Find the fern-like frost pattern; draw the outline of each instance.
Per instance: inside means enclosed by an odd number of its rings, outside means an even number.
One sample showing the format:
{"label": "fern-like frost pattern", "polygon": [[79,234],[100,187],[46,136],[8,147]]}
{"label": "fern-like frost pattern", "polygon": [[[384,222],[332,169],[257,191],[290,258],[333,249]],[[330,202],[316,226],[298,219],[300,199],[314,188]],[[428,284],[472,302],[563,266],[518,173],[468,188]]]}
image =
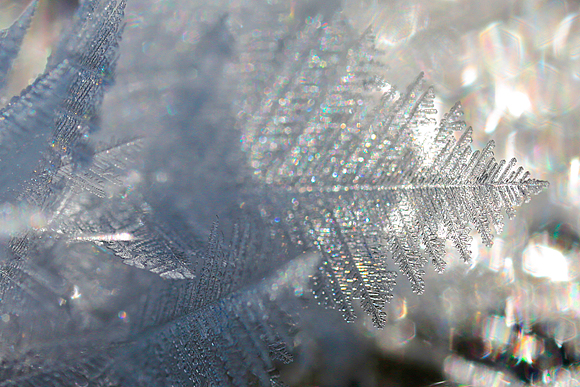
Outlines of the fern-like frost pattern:
{"label": "fern-like frost pattern", "polygon": [[[445,241],[450,240],[464,261],[470,261],[470,231],[474,228],[489,247],[493,238],[492,226],[501,231],[503,212],[512,217],[516,208],[546,187],[548,183],[533,179],[514,161],[495,161],[492,150],[495,144],[491,141],[483,150],[473,152],[470,145],[472,130],[463,123],[461,107],[458,103],[436,124],[433,88],[424,88],[422,75],[402,94],[384,80],[379,50],[375,49],[372,31],[368,30],[357,41],[349,41],[350,31],[346,23],[336,17],[327,24],[320,17],[307,21],[294,46],[286,48],[295,58],[296,67],[286,76],[273,75],[275,81],[265,90],[272,90],[259,109],[247,115],[253,118],[244,125],[245,144],[255,179],[278,201],[263,212],[267,219],[283,219],[299,245],[320,250],[326,261],[314,279],[314,294],[324,304],[341,309],[348,321],[354,318],[353,299],[361,299],[363,308],[378,327],[385,324],[384,303],[391,299],[396,274],[388,269],[391,261],[409,281],[414,292],[421,294],[424,290],[425,264],[430,260],[438,273],[444,270]],[[462,135],[456,140],[456,131]]]}

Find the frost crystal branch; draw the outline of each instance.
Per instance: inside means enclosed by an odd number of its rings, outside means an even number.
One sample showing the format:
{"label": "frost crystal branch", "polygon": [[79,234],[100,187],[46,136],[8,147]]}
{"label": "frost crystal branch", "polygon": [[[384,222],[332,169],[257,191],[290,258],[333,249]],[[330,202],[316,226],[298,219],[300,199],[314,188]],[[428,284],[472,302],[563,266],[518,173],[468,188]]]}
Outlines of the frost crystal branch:
{"label": "frost crystal branch", "polygon": [[[465,129],[460,104],[455,105],[436,125],[433,88],[424,89],[422,75],[401,94],[383,78],[384,69],[370,29],[357,41],[349,41],[350,31],[346,22],[339,19],[326,22],[319,17],[308,21],[297,39],[284,48],[289,64],[281,74],[273,73],[269,85],[264,87],[265,99],[252,110],[244,112],[247,119],[242,126],[244,145],[250,157],[254,179],[262,184],[261,188],[276,198],[274,204],[264,212],[266,219],[282,219],[298,244],[319,250],[326,259],[314,279],[314,294],[324,305],[340,308],[348,320],[355,318],[351,299],[360,298],[365,311],[371,315],[376,326],[382,326],[385,321],[384,304],[392,298],[395,273],[388,270],[390,259],[411,283],[413,291],[420,294],[424,291],[424,267],[429,259],[439,273],[444,270],[445,240],[450,240],[466,263],[470,260],[471,227],[475,228],[489,247],[492,241],[492,225],[501,232],[503,210],[512,218],[514,209],[547,186],[546,182],[535,180],[521,167],[514,171],[516,160],[497,162],[493,157],[491,141],[482,151],[471,151],[471,128]],[[455,131],[462,134],[460,140],[455,140]]]}
{"label": "frost crystal branch", "polygon": [[33,1],[16,21],[9,28],[0,31],[0,90],[6,85],[7,80],[7,76],[12,67],[12,64],[18,53],[37,6],[38,1]]}

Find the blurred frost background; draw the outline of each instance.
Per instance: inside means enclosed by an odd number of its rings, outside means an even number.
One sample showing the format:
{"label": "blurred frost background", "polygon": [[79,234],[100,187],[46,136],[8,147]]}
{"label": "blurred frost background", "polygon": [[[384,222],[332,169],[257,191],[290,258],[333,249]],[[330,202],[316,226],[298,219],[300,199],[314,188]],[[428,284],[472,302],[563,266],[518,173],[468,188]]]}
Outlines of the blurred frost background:
{"label": "blurred frost background", "polygon": [[[390,69],[389,81],[403,89],[421,70],[436,89],[440,111],[446,111],[456,100],[462,100],[468,124],[474,126],[474,147],[481,148],[491,137],[497,141],[496,155],[500,158],[516,157],[535,177],[550,181],[550,189],[519,210],[516,219],[508,222],[490,250],[474,239],[474,262],[469,268],[450,256],[450,269],[440,276],[428,269],[426,294],[418,297],[401,287],[388,307],[389,325],[380,331],[362,316],[355,324],[345,324],[332,312],[323,313],[310,328],[318,339],[302,341],[303,355],[282,371],[285,380],[294,385],[411,386],[444,385],[502,386],[539,385],[580,386],[580,313],[579,252],[580,158],[580,99],[580,5],[573,1],[486,1],[468,0],[403,1],[351,0],[322,2],[246,0],[199,2],[188,0],[132,0],[128,5],[117,83],[104,100],[102,137],[145,134],[158,140],[158,148],[143,160],[145,175],[131,175],[136,182],[145,179],[161,204],[166,201],[174,202],[203,241],[214,216],[234,211],[235,168],[237,153],[234,124],[238,103],[232,75],[244,67],[244,34],[251,30],[251,21],[267,17],[289,20],[339,8],[360,33],[372,24]],[[77,4],[72,0],[44,0],[39,9],[4,97],[14,95],[40,72],[58,34]],[[2,0],[0,7],[0,27],[7,27],[29,2]],[[191,163],[202,166],[194,171],[187,167]],[[182,198],[184,190],[197,194]],[[166,136],[168,126],[175,130]]]}

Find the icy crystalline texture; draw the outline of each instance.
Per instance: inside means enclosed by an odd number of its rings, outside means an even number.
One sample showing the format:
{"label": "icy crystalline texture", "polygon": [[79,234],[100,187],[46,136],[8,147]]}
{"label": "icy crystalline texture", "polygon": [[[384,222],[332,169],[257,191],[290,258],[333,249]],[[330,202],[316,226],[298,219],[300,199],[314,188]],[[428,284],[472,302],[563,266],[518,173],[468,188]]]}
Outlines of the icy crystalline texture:
{"label": "icy crystalline texture", "polygon": [[67,147],[74,146],[81,136],[85,135],[97,129],[98,123],[98,113],[106,87],[112,85],[114,70],[118,55],[118,41],[120,40],[121,26],[125,4],[123,1],[85,2],[75,21],[68,31],[55,52],[49,59],[48,69],[67,59],[77,73],[68,88],[68,98],[65,102],[62,113],[57,117],[54,141],[57,147],[61,147],[63,152],[67,152]]}
{"label": "icy crystalline texture", "polygon": [[[81,165],[67,149],[79,147],[81,137],[89,132],[97,115],[99,85],[83,74],[93,74],[79,52],[89,52],[101,44],[103,54],[116,44],[116,39],[107,40],[96,26],[103,25],[115,15],[107,2],[99,12],[98,2],[86,2],[81,10],[78,27],[71,30],[81,36],[92,31],[92,38],[64,39],[48,66],[66,59],[73,69],[73,78],[63,94],[68,98],[57,112],[56,126],[53,150],[46,158],[49,168],[42,169],[23,199],[41,204],[50,199],[50,217],[44,229],[13,238],[11,267],[48,253],[42,249],[56,250],[55,255],[68,257],[75,248],[93,246],[94,251],[109,258],[121,258],[124,263],[147,269],[165,279],[153,282],[132,297],[124,293],[141,284],[143,272],[123,287],[115,302],[133,300],[133,304],[122,306],[127,313],[129,333],[113,335],[86,332],[83,338],[61,332],[63,324],[40,346],[34,345],[34,335],[29,343],[11,356],[14,365],[4,370],[6,385],[27,385],[108,384],[120,380],[128,385],[165,385],[169,379],[184,386],[190,384],[190,378],[212,385],[278,384],[268,371],[272,368],[270,357],[289,360],[285,335],[291,322],[280,308],[286,303],[278,297],[278,289],[286,288],[285,277],[295,284],[308,277],[311,270],[302,266],[294,277],[285,272],[274,278],[275,285],[263,279],[293,254],[286,253],[287,241],[266,229],[243,222],[234,229],[231,246],[224,247],[217,226],[212,230],[206,252],[191,248],[176,224],[163,225],[137,192],[107,197],[100,182],[115,180],[115,169],[122,168],[124,155],[128,157],[134,148],[129,142],[94,151],[87,165]],[[20,292],[26,293],[32,288],[24,283],[18,283],[20,290],[7,286],[7,299],[17,299]],[[143,359],[144,348],[155,348],[154,356]],[[33,281],[40,282],[38,269],[29,269]],[[183,375],[183,368],[196,368],[195,375]],[[199,338],[198,342],[184,341],[185,334]],[[85,188],[98,195],[85,195],[79,188]],[[179,372],[166,374],[164,370],[179,367]],[[120,234],[131,237],[117,240],[113,237]],[[78,123],[88,126],[88,130],[78,129]],[[108,31],[116,31],[116,20]],[[147,363],[157,364],[155,368],[146,368]],[[81,274],[87,269],[83,266],[77,266]],[[43,321],[51,321],[49,312]],[[35,309],[29,302],[24,308]],[[92,262],[87,251],[86,262]],[[70,323],[77,328],[78,320]],[[54,305],[54,301],[39,302]],[[78,298],[91,297],[89,293]]]}
{"label": "icy crystalline texture", "polygon": [[125,174],[127,169],[131,167],[141,152],[143,147],[144,139],[140,138],[131,139],[101,144],[97,144],[92,151],[92,155],[90,164],[80,169],[72,158],[66,158],[61,164],[57,171],[52,175],[53,181],[58,181],[63,180],[70,184],[75,191],[87,191],[98,197],[103,197],[107,196],[107,186],[114,186],[118,187],[122,186],[124,182],[120,175]]}
{"label": "icy crystalline texture", "polygon": [[0,31],[0,90],[7,84],[7,76],[12,67],[12,64],[20,49],[20,47],[38,4],[38,0],[36,0],[31,3],[14,23],[8,28]]}
{"label": "icy crystalline texture", "polygon": [[41,155],[48,147],[53,129],[51,119],[62,101],[63,83],[70,79],[70,66],[65,62],[52,70],[41,76],[18,97],[14,97],[0,112],[0,167],[3,171],[0,175],[0,201],[5,202],[15,199],[22,190],[28,178],[32,177],[39,162]]}
{"label": "icy crystalline texture", "polygon": [[[288,349],[292,347],[290,333],[297,317],[295,312],[299,307],[294,297],[285,292],[295,286],[306,286],[305,280],[319,262],[317,256],[306,256],[298,258],[258,284],[239,291],[231,292],[232,284],[239,284],[243,277],[230,277],[231,272],[242,273],[231,266],[220,274],[213,269],[219,266],[215,260],[221,255],[211,242],[208,252],[210,261],[202,274],[206,279],[199,282],[196,294],[207,294],[211,297],[187,315],[175,319],[140,339],[134,348],[127,352],[127,358],[140,368],[140,372],[128,372],[121,362],[118,373],[129,379],[132,385],[219,385],[245,386],[250,385],[268,386],[276,383],[276,378],[271,373],[274,369],[272,359],[287,362],[291,359]],[[239,233],[239,240],[230,246],[230,254],[243,244],[244,238]],[[144,375],[131,380],[130,375]],[[224,262],[230,262],[225,251]]]}
{"label": "icy crystalline texture", "polygon": [[63,211],[61,221],[51,227],[66,233],[70,239],[81,241],[92,241],[113,251],[116,256],[122,259],[124,263],[154,272],[165,278],[182,279],[194,277],[187,256],[176,247],[172,239],[148,213],[151,212],[146,203],[139,196],[126,199],[102,200],[95,197],[90,203],[85,198],[85,206],[76,206],[77,212],[73,213],[68,208]]}
{"label": "icy crystalline texture", "polygon": [[[62,202],[67,191],[56,174],[65,172],[70,163],[80,164],[74,154],[75,141],[69,140],[79,136],[63,134],[77,130],[84,120],[88,120],[100,101],[94,99],[94,89],[102,88],[110,64],[116,50],[115,44],[122,15],[122,4],[116,7],[114,2],[108,2],[101,8],[90,6],[98,3],[86,1],[83,10],[86,24],[77,23],[74,33],[86,36],[89,42],[76,49],[84,52],[75,54],[75,47],[69,47],[66,55],[50,64],[42,75],[18,97],[13,98],[0,114],[0,152],[2,163],[0,199],[1,203],[18,201],[20,205],[33,204],[47,210],[44,215],[51,216],[47,203]],[[0,335],[2,357],[6,362],[1,371],[3,381],[28,370],[27,351],[49,341],[65,337],[71,341],[84,329],[89,330],[88,321],[95,320],[90,311],[72,307],[69,303],[74,282],[64,276],[65,263],[56,269],[50,266],[61,258],[53,253],[61,246],[59,240],[35,230],[30,230],[23,235],[14,235],[9,242],[3,241],[0,251],[2,257],[0,268],[0,313],[8,323],[1,326]],[[60,118],[77,116],[76,127],[65,127]],[[23,356],[22,362],[11,363],[3,351],[8,351],[11,357]],[[115,30],[115,39],[104,38],[109,30]],[[3,56],[11,52],[9,47],[1,46]],[[85,275],[80,268],[74,274],[77,278]],[[114,334],[106,339],[99,337],[99,343],[113,339]],[[95,29],[96,24],[108,26]],[[99,170],[99,165],[94,165],[92,170]],[[90,30],[96,34],[82,34]],[[92,13],[89,17],[86,13],[88,9]],[[82,74],[94,74],[88,78]],[[62,39],[68,43],[73,40]]]}
{"label": "icy crystalline texture", "polygon": [[[326,259],[313,281],[315,295],[323,304],[341,309],[348,321],[354,318],[352,299],[361,299],[363,309],[371,316],[375,325],[382,326],[385,321],[384,305],[392,296],[395,274],[387,269],[390,258],[409,281],[413,291],[420,294],[424,291],[424,266],[430,259],[437,271],[444,270],[445,239],[450,240],[465,261],[469,261],[470,231],[473,226],[488,246],[492,240],[491,224],[501,230],[503,211],[513,217],[514,208],[542,190],[548,183],[532,179],[521,167],[515,170],[515,160],[497,162],[493,157],[491,141],[482,151],[471,152],[471,128],[466,129],[459,103],[436,126],[433,89],[424,89],[421,75],[403,94],[382,79],[383,70],[371,31],[366,31],[357,42],[347,39],[352,33],[344,21],[337,17],[327,22],[318,17],[310,20],[299,33],[300,38],[286,46],[286,58],[263,91],[265,96],[255,109],[240,113],[244,144],[255,179],[277,200],[273,206],[262,206],[266,220],[283,219],[297,244],[320,250]],[[454,131],[463,131],[462,137],[456,141]]]}
{"label": "icy crystalline texture", "polygon": [[[131,305],[126,305],[129,333],[115,328],[117,333],[99,336],[99,332],[87,332],[82,340],[69,333],[64,347],[62,339],[50,340],[39,346],[32,345],[19,358],[13,351],[8,358],[15,363],[8,369],[0,369],[8,375],[0,386],[50,386],[71,385],[71,381],[83,381],[96,384],[108,382],[136,386],[191,385],[259,385],[268,386],[276,383],[272,360],[290,361],[292,344],[291,333],[299,307],[293,295],[295,288],[301,289],[307,285],[305,281],[319,262],[317,256],[306,256],[293,261],[267,278],[260,276],[252,280],[249,275],[254,258],[253,251],[247,243],[249,234],[242,228],[228,248],[222,247],[217,228],[213,232],[206,252],[198,258],[206,263],[199,274],[199,281],[148,279],[146,292],[142,288],[139,297],[133,298]],[[27,356],[33,368],[24,369]],[[45,357],[46,352],[56,355]]]}
{"label": "icy crystalline texture", "polygon": [[[58,209],[58,203],[63,201],[64,186],[61,179],[56,179],[59,170],[61,174],[67,172],[67,161],[63,162],[60,154],[51,147],[51,141],[57,134],[76,131],[78,127],[66,129],[59,117],[78,116],[77,124],[84,120],[86,116],[79,116],[83,109],[72,110],[73,107],[96,106],[96,100],[87,97],[86,90],[75,86],[83,83],[83,77],[78,75],[86,72],[99,73],[108,69],[107,65],[114,49],[106,49],[107,45],[115,46],[114,41],[107,40],[95,32],[102,32],[103,28],[97,29],[97,25],[107,24],[108,30],[114,30],[117,39],[122,13],[122,4],[114,8],[115,2],[108,2],[101,11],[97,12],[93,2],[86,2],[83,11],[85,17],[90,7],[96,20],[89,18],[85,20],[88,24],[78,23],[75,34],[79,33],[87,39],[92,51],[83,46],[76,49],[84,52],[74,55],[74,49],[69,46],[68,55],[48,66],[46,73],[42,75],[18,97],[14,98],[2,111],[2,119],[0,123],[0,152],[3,165],[1,177],[2,181],[1,198],[2,202],[16,199],[33,204],[45,209],[51,204],[57,204],[50,209]],[[34,254],[41,254],[38,250],[29,248],[37,245],[35,241],[28,241],[28,236],[18,236],[13,239],[4,252],[6,259],[2,261],[0,295],[8,308],[16,307],[21,293],[25,299],[30,292],[26,281],[15,280],[23,270],[30,281],[42,283],[48,281],[34,276],[42,274],[28,267],[34,260]],[[100,89],[102,80],[93,86]],[[66,142],[67,146],[74,146],[73,142]],[[92,35],[83,33],[91,30]],[[97,164],[92,169],[99,169]],[[106,55],[107,59],[99,58]]]}
{"label": "icy crystalline texture", "polygon": [[[62,41],[50,60],[45,73],[19,96],[14,98],[2,111],[0,151],[2,163],[10,163],[3,168],[1,196],[2,201],[12,200],[16,197],[45,209],[58,204],[63,186],[54,183],[59,180],[54,174],[62,163],[72,165],[72,169],[77,170],[79,166],[85,166],[92,160],[93,150],[82,138],[95,128],[98,110],[101,103],[105,85],[112,83],[112,74],[117,55],[120,23],[123,13],[124,3],[108,2],[86,2],[74,25]],[[84,178],[77,181],[78,186],[84,181],[87,186],[99,188],[100,181],[90,181],[92,174],[85,174]],[[34,9],[33,3],[22,16],[29,19]],[[22,21],[19,31],[24,32],[26,22]],[[8,37],[15,38],[9,29]],[[12,51],[1,51],[3,56]],[[27,180],[34,176],[32,182]]]}
{"label": "icy crystalline texture", "polygon": [[[131,385],[172,385],[183,386],[191,384],[196,385],[216,385],[239,386],[254,385],[267,386],[271,385],[272,358],[288,359],[287,343],[279,334],[288,331],[291,320],[279,307],[280,299],[277,304],[253,290],[230,296],[164,326],[141,339],[127,357],[140,369],[137,373],[126,372],[121,365],[119,373],[131,381]],[[143,375],[140,382],[130,378],[134,375]]]}
{"label": "icy crystalline texture", "polygon": [[[104,180],[112,180],[113,167],[99,177],[87,170],[98,151],[87,140],[90,133],[98,129],[99,110],[106,87],[112,84],[115,65],[118,55],[118,43],[121,33],[121,24],[125,5],[123,1],[91,1],[83,3],[72,25],[64,35],[48,62],[47,71],[60,66],[65,62],[70,68],[68,79],[61,79],[60,86],[63,90],[60,94],[61,102],[58,108],[53,111],[53,133],[36,171],[36,178],[27,187],[22,199],[34,204],[49,212],[57,211],[63,200],[63,190],[73,184],[78,187],[82,186],[98,194],[102,194]],[[97,165],[92,167],[94,171],[100,169]],[[69,181],[62,180],[65,174]],[[106,159],[101,153],[100,160]]]}
{"label": "icy crystalline texture", "polygon": [[61,351],[59,362],[48,358],[43,367],[0,382],[0,386],[41,386],[45,387],[74,386],[74,382],[92,385],[173,386],[245,386],[249,385],[266,386],[276,385],[277,381],[272,359],[289,360],[286,341],[290,339],[280,336],[278,332],[288,331],[292,320],[279,306],[281,301],[274,302],[255,291],[248,291],[233,296],[142,335],[130,345],[84,349],[83,356],[65,357]]}
{"label": "icy crystalline texture", "polygon": [[[238,222],[227,247],[216,224],[210,231],[205,250],[199,247],[187,221],[161,213],[183,214],[170,200],[153,210],[139,190],[107,191],[106,184],[117,182],[138,144],[131,140],[100,148],[87,143],[86,136],[99,127],[98,115],[105,86],[113,81],[124,2],[87,0],[50,60],[45,76],[8,107],[40,107],[41,121],[50,129],[45,151],[39,146],[40,165],[19,199],[40,205],[47,218],[42,227],[14,237],[1,249],[0,284],[0,351],[0,386],[138,385],[279,385],[271,371],[272,358],[288,362],[294,326],[302,300],[293,296],[304,292],[305,280],[316,270],[313,293],[323,303],[343,310],[348,319],[353,319],[352,299],[358,298],[379,327],[384,321],[383,304],[391,297],[395,274],[387,269],[387,260],[393,259],[418,293],[423,290],[423,268],[428,258],[443,271],[443,242],[449,238],[467,260],[470,223],[490,242],[491,224],[501,225],[501,212],[521,203],[546,185],[493,158],[490,146],[474,154],[470,148],[471,132],[465,128],[458,105],[435,126],[432,89],[423,90],[420,78],[402,95],[385,81],[371,31],[354,40],[347,22],[338,16],[301,18],[294,24],[294,14],[273,18],[276,28],[256,28],[240,36],[247,71],[242,87],[248,98],[237,118],[252,175],[246,189],[258,188],[260,203],[247,202],[249,219]],[[197,45],[198,67],[216,78],[224,76],[221,65],[231,48],[225,19],[221,18]],[[192,128],[183,123],[195,113],[198,124],[210,119],[212,109],[184,111],[175,119],[167,119],[165,130],[176,126],[178,139]],[[24,119],[9,113],[6,147],[35,119],[36,109],[22,109]],[[188,107],[192,94],[201,103],[205,81],[190,79],[181,89],[182,107]],[[179,167],[195,168],[203,174],[225,154],[209,150],[204,163],[189,162]],[[223,122],[221,116],[193,139],[204,145]],[[40,83],[56,78],[55,96],[27,98],[27,94],[46,91]],[[294,247],[317,249],[324,259],[295,258]],[[181,16],[165,1],[154,6],[165,16]],[[160,20],[168,40],[176,33]],[[463,131],[462,139],[455,141],[455,130]],[[192,186],[178,194],[189,194]],[[18,175],[23,183],[30,177]]]}

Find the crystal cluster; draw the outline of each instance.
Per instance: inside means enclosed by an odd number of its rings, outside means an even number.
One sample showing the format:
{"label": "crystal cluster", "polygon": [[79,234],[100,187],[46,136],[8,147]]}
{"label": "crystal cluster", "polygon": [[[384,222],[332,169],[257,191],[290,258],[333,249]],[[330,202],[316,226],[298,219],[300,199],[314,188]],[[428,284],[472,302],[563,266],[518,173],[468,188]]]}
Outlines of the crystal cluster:
{"label": "crystal cluster", "polygon": [[[503,217],[547,186],[511,161],[495,161],[492,141],[480,151],[471,150],[472,130],[464,123],[460,104],[438,117],[434,91],[419,77],[402,93],[388,79],[384,57],[371,27],[360,33],[337,8],[305,4],[249,1],[208,5],[150,1],[136,3],[125,19],[125,0],[86,0],[50,55],[45,71],[0,112],[0,199],[9,225],[1,230],[0,296],[0,386],[280,385],[276,367],[291,360],[295,348],[308,343],[319,313],[311,299],[342,312],[347,321],[354,321],[357,299],[376,327],[387,326],[386,302],[394,298],[395,264],[416,293],[423,293],[428,260],[439,273],[445,269],[446,242],[454,246],[462,260],[470,262],[473,230],[484,245],[490,245],[503,225]],[[0,85],[4,85],[37,5],[34,1],[13,25],[0,34]],[[486,326],[494,340],[506,344],[505,334],[491,318]],[[409,324],[401,324],[400,337],[410,338]],[[450,359],[449,374],[464,363]],[[30,217],[27,225],[16,222],[22,212]],[[522,360],[532,356],[521,348]],[[406,311],[389,318],[403,319]]]}

